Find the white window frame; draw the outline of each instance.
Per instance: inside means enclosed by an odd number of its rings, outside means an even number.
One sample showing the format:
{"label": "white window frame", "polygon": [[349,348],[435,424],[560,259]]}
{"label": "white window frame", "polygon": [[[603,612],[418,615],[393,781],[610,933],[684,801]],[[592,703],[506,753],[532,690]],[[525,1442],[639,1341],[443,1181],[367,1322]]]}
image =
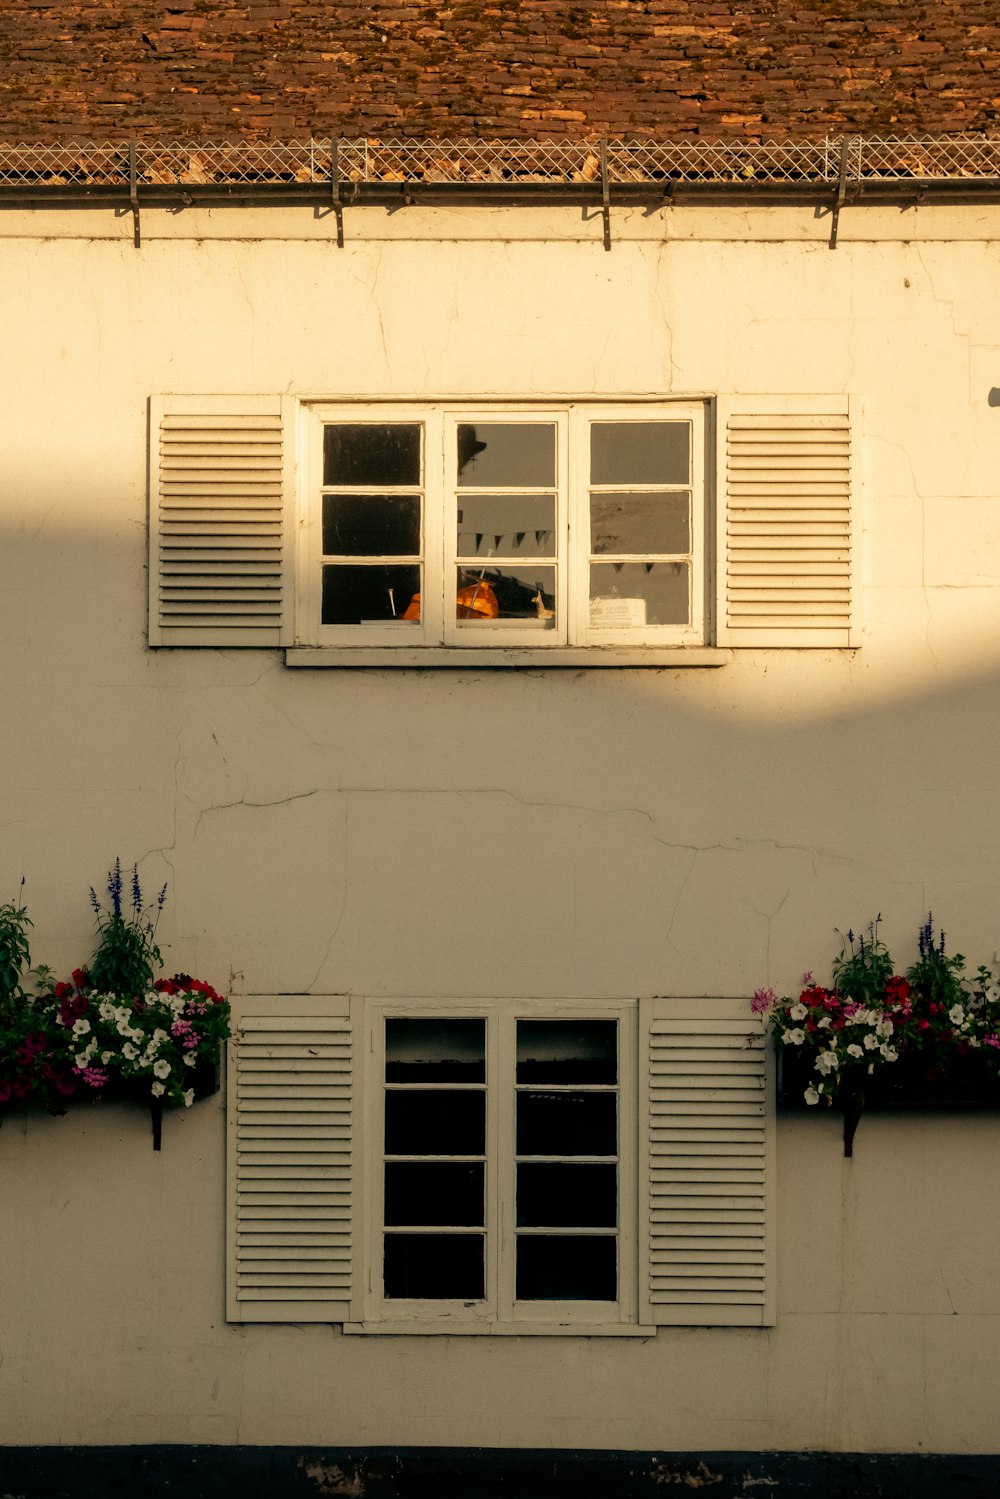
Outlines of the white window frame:
{"label": "white window frame", "polygon": [[[434,1001],[369,1000],[365,1002],[365,1209],[362,1229],[363,1321],[345,1325],[345,1331],[370,1333],[577,1334],[649,1334],[651,1329],[638,1326],[638,1005],[633,1001],[601,1003],[538,1000]],[[615,1303],[588,1301],[517,1301],[515,1294],[515,1152],[514,1125],[516,1024],[519,1019],[616,1020],[618,1038],[618,1298]],[[487,1116],[486,1169],[486,1297],[481,1302],[388,1299],[383,1294],[383,1192],[385,1064],[384,1043],[386,1018],[485,1018],[487,1031],[486,1100]]]}
{"label": "white window frame", "polygon": [[[707,645],[711,624],[708,596],[712,535],[706,436],[709,429],[707,401],[637,398],[626,401],[568,400],[542,402],[482,400],[315,402],[302,404],[300,463],[301,474],[295,639],[298,646],[311,650],[370,657],[375,665],[412,652],[415,664],[434,657],[519,655],[542,662],[558,654],[614,657],[623,651],[679,653]],[[689,421],[691,428],[690,616],[686,625],[598,628],[591,624],[589,602],[590,534],[589,424],[596,421]],[[556,627],[547,630],[515,621],[459,622],[449,604],[457,557],[457,497],[449,469],[458,422],[493,424],[518,421],[552,422],[557,434],[555,575],[556,579]],[[381,622],[341,626],[321,624],[323,427],[337,422],[356,424],[420,423],[422,427],[422,607],[420,622]]]}

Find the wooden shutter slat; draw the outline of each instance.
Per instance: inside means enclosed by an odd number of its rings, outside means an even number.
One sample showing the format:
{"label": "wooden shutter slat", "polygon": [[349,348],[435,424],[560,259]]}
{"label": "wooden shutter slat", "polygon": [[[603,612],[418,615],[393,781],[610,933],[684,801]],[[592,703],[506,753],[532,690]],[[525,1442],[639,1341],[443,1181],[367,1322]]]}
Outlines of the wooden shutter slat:
{"label": "wooden shutter slat", "polygon": [[281,397],[173,397],[151,401],[150,506],[150,592],[149,643],[154,646],[265,647],[291,643],[292,402]]}
{"label": "wooden shutter slat", "polygon": [[232,1045],[230,1077],[234,1080],[230,1130],[230,1230],[228,1314],[230,1321],[341,1321],[349,1319],[354,1281],[356,1160],[355,1156],[354,1061],[350,1017],[338,1013],[324,1019],[275,1015],[243,1017]]}
{"label": "wooden shutter slat", "polygon": [[773,1319],[770,1216],[773,1193],[773,1097],[770,1054],[758,1018],[751,1014],[747,1000],[661,999],[642,1001],[641,1126],[641,1267],[642,1320],[655,1324],[768,1325]]}
{"label": "wooden shutter slat", "polygon": [[849,402],[843,396],[819,397],[734,397],[720,400],[719,493],[725,500],[718,530],[720,595],[717,612],[717,643],[733,646],[849,646],[857,643],[853,438]]}

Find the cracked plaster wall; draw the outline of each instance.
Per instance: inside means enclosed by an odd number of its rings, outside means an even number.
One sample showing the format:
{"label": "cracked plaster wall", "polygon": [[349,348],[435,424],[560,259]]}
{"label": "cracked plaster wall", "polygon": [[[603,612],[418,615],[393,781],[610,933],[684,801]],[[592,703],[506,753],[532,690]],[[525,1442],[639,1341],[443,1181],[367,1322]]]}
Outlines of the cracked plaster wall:
{"label": "cracked plaster wall", "polygon": [[[957,948],[988,962],[1000,944],[996,805],[1000,648],[1000,414],[989,395],[1000,384],[999,219],[935,209],[891,239],[885,216],[846,215],[837,252],[826,249],[824,223],[741,217],[698,210],[701,240],[674,237],[675,219],[616,216],[613,253],[554,215],[547,235],[502,241],[495,214],[460,239],[428,244],[427,215],[409,237],[357,212],[343,252],[281,213],[263,238],[239,239],[240,216],[204,216],[205,238],[148,213],[138,254],[110,216],[36,215],[2,220],[0,270],[13,295],[0,306],[3,529],[0,679],[17,728],[6,736],[0,810],[7,889],[25,873],[36,957],[68,970],[90,951],[87,890],[118,853],[171,891],[161,930],[167,963],[221,982],[236,968],[250,990],[429,995],[743,994],[768,981],[787,991],[806,966],[825,972],[841,928],[884,912],[887,938],[905,963],[918,920],[932,907]],[[18,1202],[18,1233],[3,1235],[1,1285],[18,1291],[0,1332],[0,1441],[420,1442],[687,1448],[795,1447],[992,1450],[997,1300],[994,1121],[866,1122],[852,1174],[840,1159],[832,1120],[782,1127],[780,1321],[774,1331],[663,1334],[651,1345],[541,1340],[449,1349],[443,1340],[336,1340],[330,1329],[228,1329],[220,1324],[222,1114],[206,1104],[169,1126],[160,1158],[131,1114],[7,1124],[0,1135],[8,1200]],[[849,391],[861,398],[863,649],[738,655],[720,671],[357,673],[287,671],[276,652],[149,652],[145,647],[145,400],[151,392],[284,391],[322,395],[395,396]]]}

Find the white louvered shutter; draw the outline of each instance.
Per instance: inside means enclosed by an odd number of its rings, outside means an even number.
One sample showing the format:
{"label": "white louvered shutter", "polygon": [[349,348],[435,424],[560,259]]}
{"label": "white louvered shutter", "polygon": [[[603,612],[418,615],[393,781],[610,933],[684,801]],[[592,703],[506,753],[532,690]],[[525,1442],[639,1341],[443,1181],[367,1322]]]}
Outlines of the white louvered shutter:
{"label": "white louvered shutter", "polygon": [[773,1324],[774,1105],[772,1051],[746,1000],[660,998],[641,1002],[640,1021],[640,1320],[651,1324],[763,1326]]}
{"label": "white louvered shutter", "polygon": [[351,1022],[348,1014],[245,1014],[234,1029],[229,1068],[230,1119],[229,1123],[227,1316],[229,1321],[342,1322],[350,1319],[355,1288],[358,1177],[354,1131],[358,1111]]}
{"label": "white louvered shutter", "polygon": [[283,397],[168,397],[151,400],[150,429],[150,587],[149,642],[151,646],[270,647],[292,642],[292,604],[293,402]]}
{"label": "white louvered shutter", "polygon": [[851,402],[844,396],[732,397],[719,399],[719,474],[717,643],[728,646],[790,646],[843,647],[858,644],[857,621],[858,560]]}

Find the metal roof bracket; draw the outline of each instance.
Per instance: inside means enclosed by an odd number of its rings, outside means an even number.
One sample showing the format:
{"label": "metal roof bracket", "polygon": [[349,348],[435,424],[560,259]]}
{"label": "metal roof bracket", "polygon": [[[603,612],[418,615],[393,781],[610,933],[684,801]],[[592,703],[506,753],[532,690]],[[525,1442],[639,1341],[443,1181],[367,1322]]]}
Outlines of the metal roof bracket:
{"label": "metal roof bracket", "polygon": [[602,199],[603,245],[605,251],[611,251],[610,202],[610,192],[608,172],[608,165],[607,142],[605,138],[600,141],[600,160]]}
{"label": "metal roof bracket", "polygon": [[847,157],[849,141],[845,136],[840,142],[838,183],[836,195],[832,210],[832,217],[829,249],[836,249],[837,243],[840,211],[845,201],[846,192]]}
{"label": "metal roof bracket", "polygon": [[135,248],[141,248],[141,233],[138,194],[137,167],[137,139],[133,136],[129,138],[128,153],[129,179],[129,197],[133,221],[133,240]]}
{"label": "metal roof bracket", "polygon": [[340,190],[340,179],[338,150],[339,144],[337,138],[332,138],[331,143],[331,202],[337,225],[337,248],[344,248],[343,207]]}

